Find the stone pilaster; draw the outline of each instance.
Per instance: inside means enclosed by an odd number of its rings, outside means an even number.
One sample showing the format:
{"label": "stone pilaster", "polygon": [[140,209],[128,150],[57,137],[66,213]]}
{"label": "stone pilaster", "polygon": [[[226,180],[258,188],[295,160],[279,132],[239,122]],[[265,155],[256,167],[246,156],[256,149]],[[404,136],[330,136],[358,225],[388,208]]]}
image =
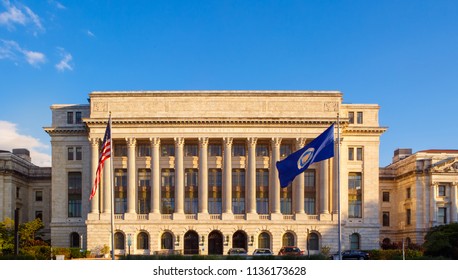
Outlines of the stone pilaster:
{"label": "stone pilaster", "polygon": [[[98,167],[99,153],[99,145],[100,139],[98,138],[92,138],[90,139],[91,145],[91,183],[90,188],[91,186],[90,193],[92,189],[93,188],[96,177],[96,172]],[[100,186],[98,186],[96,192],[94,196],[91,200],[91,210],[88,216],[88,219],[98,219],[99,209],[99,198]],[[99,184],[100,185],[100,181]]]}
{"label": "stone pilaster", "polygon": [[199,219],[204,216],[208,216],[208,137],[203,137],[199,139],[199,192],[198,190],[199,196],[198,204],[199,206],[198,213]]}
{"label": "stone pilaster", "polygon": [[223,219],[233,219],[232,206],[232,148],[233,138],[227,137],[223,139],[224,146],[223,163],[223,175],[222,196],[222,215]]}
{"label": "stone pilaster", "polygon": [[160,195],[161,195],[160,191],[161,185],[160,186],[161,180],[160,182],[161,177],[160,168],[160,138],[150,138],[152,150],[151,159],[152,157],[151,168],[151,212],[149,215],[149,219],[160,219]]}
{"label": "stone pilaster", "polygon": [[256,148],[257,138],[247,138],[247,147],[248,149],[247,154],[248,166],[246,175],[247,174],[248,181],[246,192],[247,190],[247,219],[251,220],[258,219],[256,208]]}
{"label": "stone pilaster", "polygon": [[[297,175],[293,182],[293,204],[295,208],[295,219],[298,220],[304,220],[306,219],[306,215],[304,209],[304,195],[305,181],[304,174]],[[306,142],[306,138],[296,138],[296,151],[304,147]]]}
{"label": "stone pilaster", "polygon": [[272,203],[271,220],[278,220],[282,218],[280,207],[280,184],[278,175],[278,171],[276,167],[276,162],[280,160],[280,152],[281,138],[272,138],[271,141],[272,153],[270,170],[271,170],[270,174],[271,178],[270,182],[271,182],[270,190],[269,192]]}
{"label": "stone pilaster", "polygon": [[136,219],[136,211],[135,207],[136,203],[136,164],[135,166],[136,156],[135,152],[136,148],[136,138],[126,138],[127,146],[128,150],[127,169],[127,210],[124,216],[125,220]]}
{"label": "stone pilaster", "polygon": [[184,150],[185,138],[175,138],[175,197],[175,210],[173,215],[174,219],[184,219]]}

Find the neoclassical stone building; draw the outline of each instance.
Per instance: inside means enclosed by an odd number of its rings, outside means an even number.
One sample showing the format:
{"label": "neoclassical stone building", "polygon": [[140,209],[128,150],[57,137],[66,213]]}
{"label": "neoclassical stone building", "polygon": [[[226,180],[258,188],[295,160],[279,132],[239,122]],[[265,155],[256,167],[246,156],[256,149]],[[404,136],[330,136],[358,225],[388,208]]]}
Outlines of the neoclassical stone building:
{"label": "neoclassical stone building", "polygon": [[[250,254],[255,248],[270,247],[276,254],[282,245],[295,245],[306,251],[308,239],[310,253],[318,253],[324,245],[336,252],[338,241],[338,212],[337,157],[314,164],[286,188],[280,189],[275,163],[311,141],[337,120],[339,113],[341,132],[340,163],[342,238],[342,248],[378,249],[380,240],[379,169],[379,149],[380,135],[387,129],[380,126],[378,120],[379,106],[368,104],[343,104],[343,93],[336,91],[141,91],[137,92],[91,92],[87,105],[52,105],[52,126],[44,128],[51,137],[52,149],[52,211],[51,230],[53,247],[81,246],[92,250],[110,242],[111,214],[111,194],[108,177],[113,168],[114,183],[115,253],[151,254],[173,250],[188,254],[226,254],[230,247],[245,247]],[[110,111],[112,116],[113,166],[106,160],[101,183],[93,200],[88,200],[97,165],[100,147]]]}
{"label": "neoclassical stone building", "polygon": [[407,243],[423,244],[425,235],[430,228],[434,226],[458,222],[458,150],[426,150],[413,153],[411,149],[399,149],[395,151],[392,164],[380,170],[380,211],[381,229],[380,234],[381,242],[402,242],[403,240]]}
{"label": "neoclassical stone building", "polygon": [[26,149],[13,149],[12,152],[4,150],[0,151],[0,222],[4,222],[8,218],[14,221],[16,209],[19,223],[24,223],[39,218],[43,221],[44,227],[37,233],[36,237],[45,240],[50,240],[51,234],[50,226],[51,216],[51,209],[50,205],[51,197],[51,168],[35,166],[31,161],[30,152]]}

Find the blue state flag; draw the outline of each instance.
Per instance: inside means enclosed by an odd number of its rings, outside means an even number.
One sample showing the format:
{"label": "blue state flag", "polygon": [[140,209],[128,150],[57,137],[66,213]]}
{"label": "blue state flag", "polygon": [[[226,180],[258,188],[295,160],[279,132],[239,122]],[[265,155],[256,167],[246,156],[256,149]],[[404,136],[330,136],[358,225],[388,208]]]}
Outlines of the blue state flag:
{"label": "blue state flag", "polygon": [[330,158],[334,156],[334,123],[329,128],[307,145],[293,153],[281,161],[276,162],[276,166],[278,171],[280,183],[280,187],[287,187],[294,179],[298,175],[306,170],[312,163],[321,161]]}

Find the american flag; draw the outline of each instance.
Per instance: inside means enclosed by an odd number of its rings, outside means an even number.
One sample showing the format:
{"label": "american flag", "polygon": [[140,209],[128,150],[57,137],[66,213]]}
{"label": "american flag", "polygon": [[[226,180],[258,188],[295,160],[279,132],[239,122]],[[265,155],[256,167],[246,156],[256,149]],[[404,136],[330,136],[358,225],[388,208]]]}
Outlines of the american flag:
{"label": "american flag", "polygon": [[109,118],[108,124],[106,130],[102,144],[101,150],[100,152],[98,164],[96,172],[96,176],[89,200],[93,198],[96,193],[100,180],[100,176],[102,169],[103,169],[105,160],[106,160],[111,157],[111,118]]}

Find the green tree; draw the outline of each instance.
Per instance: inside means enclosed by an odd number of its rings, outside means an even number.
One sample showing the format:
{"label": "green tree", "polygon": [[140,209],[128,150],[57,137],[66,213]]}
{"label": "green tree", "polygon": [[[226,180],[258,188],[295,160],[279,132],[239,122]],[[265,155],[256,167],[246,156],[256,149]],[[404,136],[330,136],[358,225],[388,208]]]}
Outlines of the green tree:
{"label": "green tree", "polygon": [[442,225],[431,228],[428,232],[425,237],[425,242],[423,245],[425,249],[424,254],[428,256],[438,257],[442,257],[450,259],[458,259],[458,223],[453,223],[446,225]]}
{"label": "green tree", "polygon": [[[25,223],[19,225],[19,246],[20,250],[26,250],[31,247],[37,245],[37,243],[35,240],[35,235],[37,231],[43,227],[43,222],[39,219],[35,219],[35,220]],[[15,236],[14,227],[14,221],[8,218],[5,218],[4,222],[0,223],[0,246],[1,250],[0,254],[5,255],[10,255],[14,253],[14,234]]]}

